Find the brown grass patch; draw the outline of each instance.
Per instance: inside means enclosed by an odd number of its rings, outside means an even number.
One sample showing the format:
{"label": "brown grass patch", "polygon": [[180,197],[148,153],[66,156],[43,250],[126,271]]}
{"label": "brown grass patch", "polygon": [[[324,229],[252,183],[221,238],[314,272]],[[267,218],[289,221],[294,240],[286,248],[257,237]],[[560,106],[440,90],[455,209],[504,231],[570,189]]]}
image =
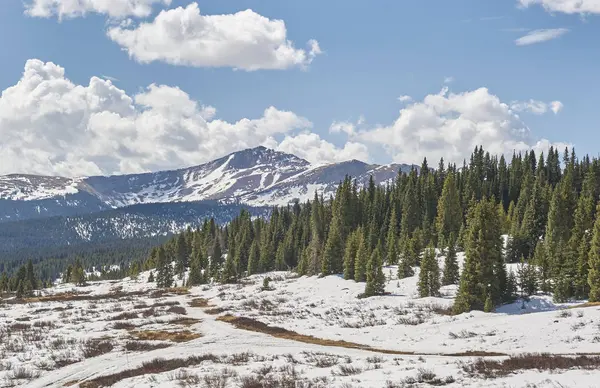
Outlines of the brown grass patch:
{"label": "brown grass patch", "polygon": [[522,354],[524,355],[513,356],[504,360],[486,360],[480,359],[473,363],[465,366],[464,370],[472,375],[482,375],[486,377],[495,377],[504,376],[517,371],[524,370],[563,370],[575,368],[588,369],[598,369],[600,366],[600,357],[579,356],[573,357],[545,354]]}
{"label": "brown grass patch", "polygon": [[363,345],[346,341],[325,339],[319,338],[312,336],[300,334],[286,329],[268,325],[253,319],[244,317],[237,317],[230,315],[225,315],[217,318],[217,320],[229,323],[240,329],[268,334],[274,337],[291,340],[299,342],[314,344],[325,346],[349,348],[370,351],[387,354],[411,355],[415,352],[406,352],[382,349],[373,348],[367,345]]}
{"label": "brown grass patch", "polygon": [[183,342],[187,342],[201,337],[201,334],[192,332],[188,330],[171,332],[170,331],[156,330],[147,330],[143,331],[134,331],[129,333],[137,340],[156,341],[170,341],[179,343]]}
{"label": "brown grass patch", "polygon": [[97,377],[91,380],[82,382],[80,384],[80,388],[97,388],[111,386],[122,380],[144,375],[149,374],[156,374],[193,366],[198,365],[206,361],[218,362],[219,358],[211,354],[208,354],[200,356],[193,356],[186,359],[175,359],[167,360],[159,358],[148,362],[144,362],[140,367],[133,369],[126,370],[121,372],[109,375]]}
{"label": "brown grass patch", "polygon": [[141,341],[129,341],[125,344],[124,348],[129,351],[149,351],[166,348],[172,346],[167,343],[153,343]]}
{"label": "brown grass patch", "polygon": [[580,308],[595,307],[600,306],[600,302],[587,302],[585,303],[573,306],[568,307],[569,309]]}
{"label": "brown grass patch", "polygon": [[189,302],[189,306],[191,307],[200,308],[204,308],[213,307],[213,306],[209,304],[208,300],[204,298],[194,298]]}
{"label": "brown grass patch", "polygon": [[67,292],[35,297],[9,300],[8,303],[15,304],[19,304],[39,302],[54,302],[77,301],[90,301],[110,299],[118,299],[128,297],[132,297],[144,295],[148,292],[145,291],[119,292],[113,292],[106,294],[90,295],[91,291],[87,291],[85,292]]}
{"label": "brown grass patch", "polygon": [[168,321],[169,324],[180,325],[187,326],[191,326],[195,324],[199,323],[202,321],[200,319],[184,317],[179,317]]}
{"label": "brown grass patch", "polygon": [[214,308],[206,309],[204,312],[211,315],[217,315],[222,313],[226,311],[226,309],[219,307]]}
{"label": "brown grass patch", "polygon": [[156,298],[157,298],[168,295],[186,295],[190,293],[189,289],[184,287],[172,287],[174,288],[158,289],[156,290],[151,293],[151,297]]}

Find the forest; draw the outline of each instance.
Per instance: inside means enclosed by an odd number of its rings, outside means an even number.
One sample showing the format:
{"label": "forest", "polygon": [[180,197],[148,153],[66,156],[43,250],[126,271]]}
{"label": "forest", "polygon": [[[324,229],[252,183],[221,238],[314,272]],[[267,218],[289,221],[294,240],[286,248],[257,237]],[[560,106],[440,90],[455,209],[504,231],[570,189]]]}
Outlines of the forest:
{"label": "forest", "polygon": [[[359,187],[349,176],[341,182],[334,197],[324,198],[315,193],[314,200],[271,209],[270,217],[253,217],[245,209],[229,223],[220,226],[211,218],[195,229],[191,228],[153,249],[147,258],[133,261],[127,271],[134,276],[141,271],[153,269],[152,278],[161,287],[171,287],[175,275],[182,279],[189,268],[186,284],[191,286],[213,281],[233,283],[245,276],[277,270],[294,270],[300,275],[339,275],[365,284],[364,297],[383,294],[385,281],[382,266],[397,265],[399,278],[412,276],[414,267],[419,267],[419,292],[421,296],[437,296],[441,285],[458,284],[459,288],[454,307],[454,313],[476,310],[492,311],[497,306],[515,299],[518,290],[527,296],[538,292],[551,293],[556,301],[575,299],[600,300],[600,217],[596,217],[600,187],[600,160],[586,156],[578,159],[574,149],[565,149],[562,155],[554,148],[537,156],[534,151],[513,154],[509,162],[502,156],[493,156],[478,146],[461,167],[440,160],[437,168],[431,168],[426,158],[419,169],[399,174],[395,180],[384,186],[376,186],[372,179],[366,187]],[[460,277],[456,252],[465,251],[465,259]],[[505,263],[520,263],[518,273],[507,272]],[[443,274],[437,262],[437,255],[444,255]],[[509,235],[505,250],[503,235]]]}

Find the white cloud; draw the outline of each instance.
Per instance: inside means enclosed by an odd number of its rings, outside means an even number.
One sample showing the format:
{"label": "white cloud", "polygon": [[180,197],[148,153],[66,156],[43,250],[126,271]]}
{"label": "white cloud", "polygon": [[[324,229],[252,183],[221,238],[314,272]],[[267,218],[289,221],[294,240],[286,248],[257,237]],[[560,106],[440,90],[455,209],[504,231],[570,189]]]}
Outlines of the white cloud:
{"label": "white cloud", "polygon": [[401,102],[408,102],[412,101],[412,97],[407,95],[403,95],[399,97],[398,96],[398,100]]}
{"label": "white cloud", "polygon": [[568,14],[600,14],[600,0],[518,0],[519,4],[524,7],[529,7],[535,5],[541,5],[549,12],[558,12]]}
{"label": "white cloud", "polygon": [[556,39],[569,32],[569,29],[563,28],[558,28],[554,29],[543,29],[535,30],[531,31],[525,35],[515,40],[515,44],[519,46],[531,45],[551,40]]}
{"label": "white cloud", "polygon": [[32,0],[24,4],[26,14],[34,17],[49,18],[55,16],[59,19],[81,17],[89,13],[93,13],[104,14],[112,18],[139,17],[146,17],[151,14],[153,5],[158,4],[170,5],[172,0]]}
{"label": "white cloud", "polygon": [[553,113],[556,114],[561,110],[563,106],[562,102],[558,101],[554,101],[547,103],[542,101],[530,99],[529,101],[518,101],[511,103],[510,108],[517,112],[527,112],[539,115],[545,114],[549,111],[555,112]]}
{"label": "white cloud", "polygon": [[453,82],[454,82],[454,77],[450,76],[446,77],[445,76],[444,82],[445,84],[449,84]]}
{"label": "white cloud", "polygon": [[529,129],[508,104],[504,103],[496,96],[490,93],[486,87],[457,94],[449,93],[446,87],[440,93],[426,96],[422,102],[416,102],[402,109],[399,116],[393,124],[361,131],[352,139],[382,146],[395,162],[410,163],[420,163],[425,155],[429,160],[438,160],[442,157],[447,161],[461,164],[464,158],[467,158],[475,147],[481,145],[492,154],[511,154],[513,150],[520,151],[546,147],[551,143],[543,139],[538,141],[532,137]]}
{"label": "white cloud", "polygon": [[[367,162],[370,160],[369,153],[367,146],[361,143],[355,142],[347,142],[342,149],[320,138],[318,134],[308,132],[304,132],[294,136],[286,136],[275,148],[280,151],[293,154],[314,163],[332,163],[345,161],[355,159]],[[269,145],[273,146],[272,141]]]}
{"label": "white cloud", "polygon": [[550,109],[555,113],[553,114],[558,114],[558,112],[562,110],[564,106],[562,102],[558,101],[552,101],[550,104]]}
{"label": "white cloud", "polygon": [[161,11],[153,21],[137,25],[132,28],[124,26],[116,26],[109,28],[107,35],[129,53],[130,57],[142,63],[160,61],[175,65],[181,65],[199,67],[231,67],[248,71],[263,69],[285,69],[293,67],[306,68],[321,51],[317,40],[309,40],[307,49],[297,49],[288,38],[284,21],[268,19],[250,10],[241,11],[234,14],[216,15],[201,15],[197,2],[184,7]]}
{"label": "white cloud", "polygon": [[345,133],[348,135],[352,135],[354,134],[356,129],[354,124],[350,122],[338,121],[336,121],[331,124],[329,131],[331,133]]}
{"label": "white cloud", "polygon": [[64,69],[58,65],[37,60],[28,60],[20,81],[2,92],[0,99],[0,152],[2,158],[0,173],[25,173],[63,175],[68,176],[141,172],[183,167],[202,163],[235,151],[273,141],[277,138],[285,137],[281,144],[275,142],[274,147],[283,150],[291,150],[313,161],[322,162],[367,155],[365,146],[349,143],[340,149],[323,140],[317,134],[301,132],[313,127],[311,122],[293,113],[270,107],[265,110],[260,118],[229,122],[214,118],[216,111],[214,107],[201,105],[179,88],[153,84],[132,98],[109,81],[94,76],[87,85],[77,85],[66,78]]}

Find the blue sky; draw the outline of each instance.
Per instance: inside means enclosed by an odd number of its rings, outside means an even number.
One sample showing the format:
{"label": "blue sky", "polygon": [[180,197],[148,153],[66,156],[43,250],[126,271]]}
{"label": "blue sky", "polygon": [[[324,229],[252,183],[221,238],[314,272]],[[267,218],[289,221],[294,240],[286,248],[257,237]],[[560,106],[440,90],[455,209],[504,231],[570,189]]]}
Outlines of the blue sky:
{"label": "blue sky", "polygon": [[[128,55],[121,45],[107,36],[107,31],[121,21],[104,14],[91,12],[82,17],[64,18],[26,16],[22,0],[6,0],[0,13],[0,42],[4,53],[0,66],[0,91],[9,88],[21,79],[25,63],[34,58],[61,66],[72,84],[88,86],[92,76],[114,78],[113,85],[132,98],[152,84],[178,87],[193,100],[216,108],[215,120],[232,123],[244,118],[259,119],[266,108],[272,106],[310,121],[313,125],[291,124],[294,130],[273,131],[265,143],[288,152],[305,148],[300,140],[284,142],[284,138],[311,132],[330,145],[303,156],[316,162],[335,161],[356,153],[359,158],[381,163],[422,156],[433,142],[432,157],[444,156],[443,148],[454,147],[446,159],[458,159],[472,144],[454,144],[469,139],[433,140],[406,140],[409,148],[403,149],[404,136],[410,136],[424,126],[433,125],[436,131],[450,131],[431,123],[429,116],[398,129],[390,128],[401,115],[399,110],[421,102],[428,95],[436,96],[444,86],[457,95],[487,88],[489,94],[512,109],[508,119],[515,121],[508,130],[530,129],[526,140],[503,134],[494,135],[492,141],[508,142],[504,145],[492,144],[491,149],[506,153],[515,144],[533,146],[542,138],[549,142],[574,144],[579,153],[596,154],[597,91],[600,84],[598,38],[600,34],[600,22],[595,13],[563,12],[551,9],[555,0],[533,0],[527,8],[519,7],[518,0],[397,1],[389,2],[343,1],[197,1],[201,15],[231,14],[248,9],[268,19],[284,20],[288,39],[293,41],[294,48],[308,52],[307,41],[317,40],[322,52],[304,66],[248,71],[227,66],[213,67],[171,64],[160,60],[143,63]],[[1,171],[73,174],[112,173],[168,168],[202,161],[217,155],[202,148],[185,152],[206,154],[201,157],[171,157],[178,148],[170,148],[156,161],[143,154],[124,162],[135,146],[131,144],[119,145],[130,150],[118,155],[106,147],[107,156],[95,149],[93,159],[80,143],[68,145],[81,150],[74,156],[62,146],[28,142],[18,138],[9,153],[13,158]],[[537,44],[517,45],[515,40],[539,29],[566,29],[561,36]],[[156,2],[150,15],[133,19],[133,29],[141,22],[152,22],[160,11],[189,6],[192,1],[173,0],[169,5]],[[3,114],[0,99],[0,133],[11,139],[16,138],[6,106]],[[44,129],[40,123],[24,122],[22,117],[16,120],[26,133],[39,135]],[[447,117],[480,115],[487,105],[473,107],[477,112],[450,109]],[[351,134],[329,130],[333,122],[349,122],[356,127]],[[519,104],[531,100],[547,104],[543,115]],[[482,129],[502,113],[488,112],[493,118],[483,117]],[[15,152],[16,146],[31,147],[31,154]],[[560,101],[561,107],[556,114],[550,109],[552,101]],[[85,169],[73,167],[83,161],[95,165]],[[394,135],[393,147],[380,138]],[[397,100],[401,95],[412,96],[412,102]],[[507,130],[503,123],[507,118],[499,117],[499,129]],[[26,163],[21,160],[35,155],[36,162]],[[358,145],[342,150],[347,141]],[[253,145],[244,138],[238,144]],[[464,124],[460,120],[449,128]]]}

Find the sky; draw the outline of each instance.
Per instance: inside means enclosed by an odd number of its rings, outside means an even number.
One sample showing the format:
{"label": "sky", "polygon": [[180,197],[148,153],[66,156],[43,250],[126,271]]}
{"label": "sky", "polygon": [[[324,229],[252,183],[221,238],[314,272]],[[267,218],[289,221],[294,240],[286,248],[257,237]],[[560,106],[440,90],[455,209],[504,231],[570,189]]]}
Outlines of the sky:
{"label": "sky", "polygon": [[372,1],[179,0],[3,0],[0,10],[0,91],[0,174],[19,173],[76,176],[134,173],[179,168],[204,163],[232,152],[262,145],[321,164],[356,159],[371,163],[418,163],[426,156],[432,166],[441,158],[461,164],[479,144],[495,155],[527,150],[544,151],[550,146],[574,146],[578,154],[598,155],[595,145],[600,137],[597,130],[600,50],[596,41],[600,33],[600,0],[464,0]]}

